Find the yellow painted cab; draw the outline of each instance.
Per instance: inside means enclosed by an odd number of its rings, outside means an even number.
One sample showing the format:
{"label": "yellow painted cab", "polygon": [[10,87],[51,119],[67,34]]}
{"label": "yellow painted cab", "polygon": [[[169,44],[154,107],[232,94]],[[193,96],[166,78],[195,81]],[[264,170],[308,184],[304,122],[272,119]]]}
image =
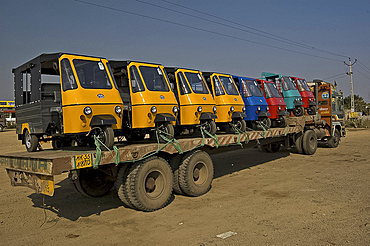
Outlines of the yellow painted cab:
{"label": "yellow painted cab", "polygon": [[216,123],[219,128],[227,132],[246,131],[246,123],[243,118],[246,117],[245,110],[245,106],[242,98],[237,88],[231,75],[212,72],[203,72],[203,75],[206,80],[209,87],[210,88],[215,100],[217,109],[217,116]]}
{"label": "yellow painted cab", "polygon": [[118,85],[123,102],[125,106],[123,110],[123,118],[122,133],[128,141],[142,140],[148,132],[156,140],[156,135],[153,130],[159,130],[165,133],[164,135],[170,138],[174,136],[174,126],[178,111],[178,105],[175,96],[172,91],[169,84],[167,75],[162,65],[143,62],[125,61],[110,61],[113,71],[115,79]]}
{"label": "yellow painted cab", "polygon": [[114,131],[118,131],[122,123],[121,114],[123,106],[118,89],[114,81],[108,61],[103,58],[61,53],[43,54],[20,66],[13,69],[15,86],[15,96],[17,127],[18,138],[26,147],[27,151],[31,152],[36,151],[40,141],[52,140],[53,148],[68,146],[74,141],[80,146],[86,146],[89,140],[93,140],[93,136],[97,136],[108,148],[112,148],[114,143]]}
{"label": "yellow painted cab", "polygon": [[196,126],[202,125],[206,131],[213,135],[215,134],[217,130],[215,120],[217,117],[215,114],[217,108],[213,97],[200,71],[188,69],[167,67],[165,68],[175,95],[179,103],[179,112],[175,132],[179,134],[185,130],[191,131],[195,129]]}

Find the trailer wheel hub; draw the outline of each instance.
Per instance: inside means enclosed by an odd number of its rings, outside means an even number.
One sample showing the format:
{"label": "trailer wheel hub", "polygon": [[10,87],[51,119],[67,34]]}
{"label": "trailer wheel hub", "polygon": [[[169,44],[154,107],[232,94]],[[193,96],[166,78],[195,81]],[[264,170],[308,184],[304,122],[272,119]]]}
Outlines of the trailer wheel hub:
{"label": "trailer wheel hub", "polygon": [[147,178],[146,181],[146,186],[147,192],[151,192],[154,191],[156,184],[155,186],[155,181],[154,177],[151,177],[151,176]]}

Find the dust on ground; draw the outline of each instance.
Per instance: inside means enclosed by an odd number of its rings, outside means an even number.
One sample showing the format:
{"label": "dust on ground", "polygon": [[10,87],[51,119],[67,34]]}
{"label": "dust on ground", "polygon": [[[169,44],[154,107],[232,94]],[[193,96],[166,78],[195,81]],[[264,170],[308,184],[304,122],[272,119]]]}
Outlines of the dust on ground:
{"label": "dust on ground", "polygon": [[[200,197],[187,197],[179,195],[165,208],[151,213],[137,211],[125,208],[114,191],[102,198],[86,198],[77,193],[65,174],[55,177],[56,189],[53,197],[36,194],[31,189],[23,187],[11,187],[9,179],[3,166],[0,166],[0,236],[2,245],[194,245],[370,245],[370,130],[348,131],[337,149],[320,148],[311,156],[297,154],[286,150],[268,154],[255,149],[245,149],[213,155],[215,170],[215,177],[210,192]],[[0,131],[0,154],[18,151],[25,151],[25,147],[18,141],[14,130]],[[215,236],[229,231],[237,233],[224,240]]]}

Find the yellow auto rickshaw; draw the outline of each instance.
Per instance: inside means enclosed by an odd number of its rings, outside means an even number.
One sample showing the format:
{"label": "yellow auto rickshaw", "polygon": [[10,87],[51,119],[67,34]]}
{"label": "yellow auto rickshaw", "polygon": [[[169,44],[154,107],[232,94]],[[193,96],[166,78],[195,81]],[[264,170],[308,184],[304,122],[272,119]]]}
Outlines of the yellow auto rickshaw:
{"label": "yellow auto rickshaw", "polygon": [[[117,84],[124,104],[123,115],[122,135],[124,135],[128,141],[135,141],[144,139],[147,133],[151,134],[154,140],[158,137],[161,142],[165,141],[164,136],[168,139],[174,137],[174,126],[178,111],[178,105],[175,96],[172,91],[169,84],[167,75],[162,65],[143,62],[125,61],[110,61]],[[153,130],[163,133],[158,135]]]}
{"label": "yellow auto rickshaw", "polygon": [[43,54],[20,66],[13,69],[15,85],[15,98],[18,139],[26,146],[27,151],[31,152],[36,151],[40,141],[47,141],[51,140],[54,148],[69,146],[74,140],[80,146],[84,146],[93,141],[95,135],[107,148],[112,148],[114,143],[114,131],[118,131],[122,123],[121,117],[123,105],[109,65],[107,60],[102,58],[62,53],[54,53],[52,54]]}
{"label": "yellow auto rickshaw", "polygon": [[230,133],[242,132],[246,130],[246,123],[243,118],[246,117],[245,110],[246,110],[245,105],[241,96],[237,88],[231,75],[212,72],[203,72],[203,75],[206,80],[208,85],[211,90],[215,100],[217,109],[217,114],[216,124],[220,129]]}
{"label": "yellow auto rickshaw", "polygon": [[[217,130],[215,120],[217,117],[215,114],[217,109],[216,104],[210,91],[200,71],[188,69],[167,67],[165,68],[175,95],[179,103],[179,113],[175,129],[175,133],[179,134],[185,130],[192,131],[198,126],[201,126],[213,136]],[[200,133],[200,130],[195,132]]]}

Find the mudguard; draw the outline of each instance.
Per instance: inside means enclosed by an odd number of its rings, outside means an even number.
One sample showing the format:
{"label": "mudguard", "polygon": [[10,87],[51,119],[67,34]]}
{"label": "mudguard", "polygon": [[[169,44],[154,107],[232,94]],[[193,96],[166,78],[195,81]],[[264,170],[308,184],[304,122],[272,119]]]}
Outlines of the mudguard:
{"label": "mudguard", "polygon": [[232,119],[239,118],[243,118],[248,116],[244,113],[242,112],[241,112],[233,112],[232,115]]}
{"label": "mudguard", "polygon": [[316,106],[316,102],[315,101],[311,101],[309,104],[309,106]]}
{"label": "mudguard", "polygon": [[267,111],[260,111],[258,115],[258,117],[267,117],[272,115]]}
{"label": "mudguard", "polygon": [[278,115],[281,116],[286,116],[290,115],[286,110],[282,110],[281,112],[280,110]]}
{"label": "mudguard", "polygon": [[295,101],[294,104],[296,107],[298,106],[302,106],[305,104],[301,101]]}
{"label": "mudguard", "polygon": [[161,122],[165,122],[176,121],[176,119],[172,114],[168,113],[160,113],[162,114],[157,114],[154,120],[155,123]]}
{"label": "mudguard", "polygon": [[201,113],[201,115],[199,119],[202,120],[208,120],[217,119],[217,116],[215,114],[208,112],[205,112]]}
{"label": "mudguard", "polygon": [[94,115],[91,120],[90,122],[90,126],[100,126],[107,125],[111,126],[112,125],[117,124],[117,122],[114,116],[110,115]]}

